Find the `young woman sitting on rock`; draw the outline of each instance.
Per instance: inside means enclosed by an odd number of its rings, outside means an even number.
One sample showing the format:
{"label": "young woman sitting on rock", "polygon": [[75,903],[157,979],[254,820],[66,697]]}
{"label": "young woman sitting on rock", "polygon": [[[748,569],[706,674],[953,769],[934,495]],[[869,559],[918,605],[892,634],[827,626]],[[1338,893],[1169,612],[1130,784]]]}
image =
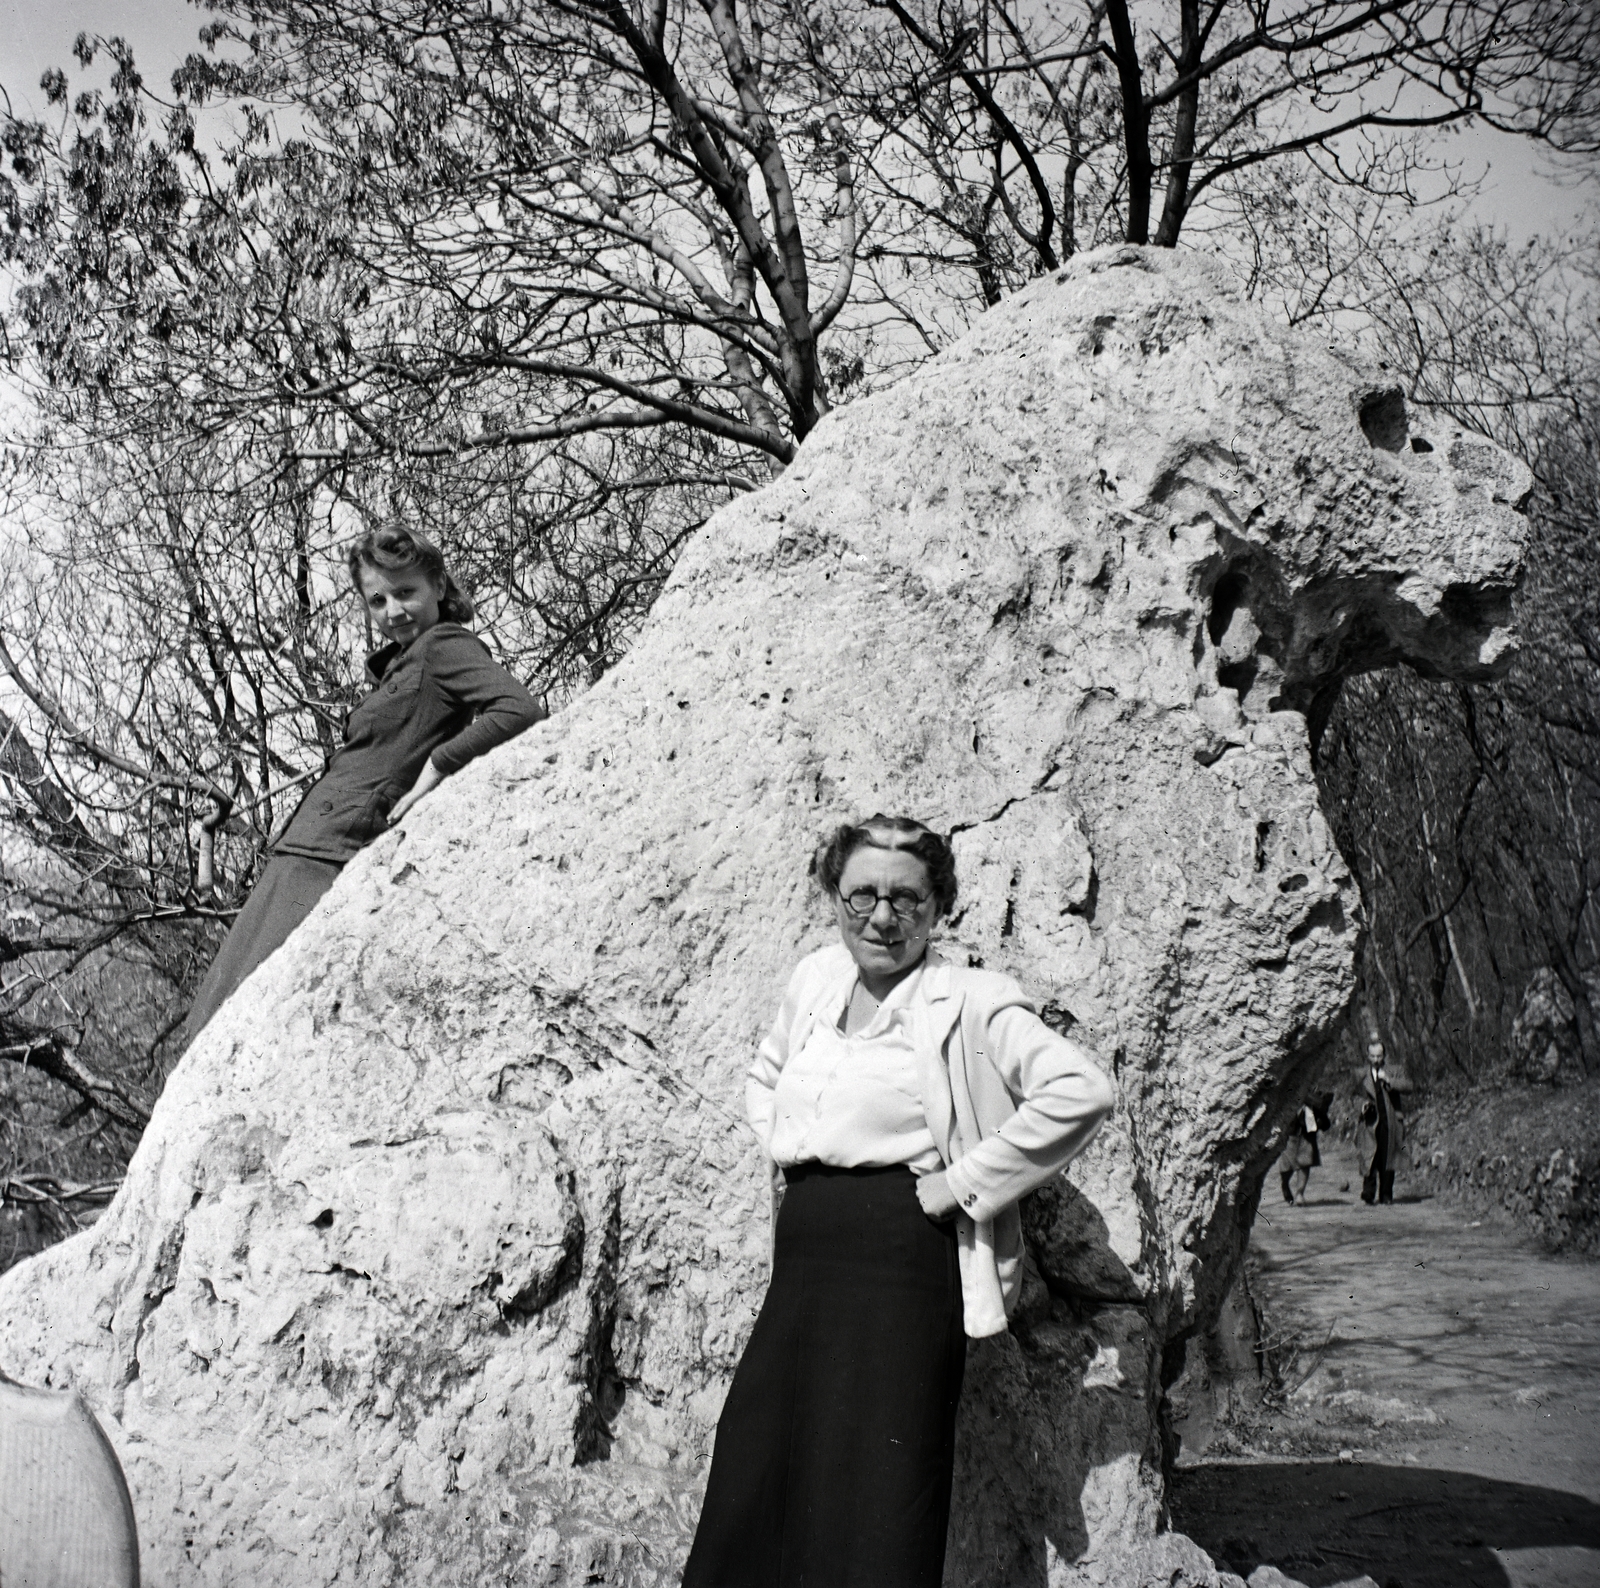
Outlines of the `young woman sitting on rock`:
{"label": "young woman sitting on rock", "polygon": [[719,1421],[706,1498],[684,1580],[685,1588],[939,1588],[952,1483],[955,1417],[968,1338],[1001,1333],[1020,1286],[1022,1242],[1017,1200],[1055,1175],[1088,1144],[1114,1103],[1112,1087],[1086,1050],[1046,1027],[1011,978],[953,964],[929,946],[930,933],[956,900],[957,880],[949,841],[916,820],[879,815],[838,829],[819,850],[812,869],[833,909],[842,941],[802,960],[746,1084],[748,1118],[787,1184],[776,1223],[772,1280]]}
{"label": "young woman sitting on rock", "polygon": [[474,609],[446,569],[440,550],[419,532],[391,528],[370,533],[350,548],[350,580],[386,643],[366,660],[371,690],[347,717],[344,744],[296,808],[203,982],[186,1022],[185,1039],[191,1042],[236,988],[280,945],[317,904],[349,859],[449,775],[546,716],[542,707],[466,628]]}

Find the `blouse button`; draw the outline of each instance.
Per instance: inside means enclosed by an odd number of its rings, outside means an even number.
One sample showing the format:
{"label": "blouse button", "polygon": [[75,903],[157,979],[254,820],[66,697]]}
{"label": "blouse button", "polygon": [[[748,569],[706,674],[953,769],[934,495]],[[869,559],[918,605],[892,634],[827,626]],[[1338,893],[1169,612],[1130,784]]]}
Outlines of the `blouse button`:
{"label": "blouse button", "polygon": [[334,807],[334,802],[330,799],[325,799],[321,804],[321,808],[324,813],[331,812]]}
{"label": "blouse button", "polygon": [[393,694],[397,692],[397,682],[391,681],[387,687],[389,693]]}

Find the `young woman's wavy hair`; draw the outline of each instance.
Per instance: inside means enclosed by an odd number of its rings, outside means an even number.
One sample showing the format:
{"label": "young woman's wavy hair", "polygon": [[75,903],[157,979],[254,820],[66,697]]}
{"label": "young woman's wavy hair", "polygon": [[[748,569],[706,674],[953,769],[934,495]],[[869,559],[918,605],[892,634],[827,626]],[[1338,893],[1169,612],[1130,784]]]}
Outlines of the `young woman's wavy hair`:
{"label": "young woman's wavy hair", "polygon": [[957,898],[958,886],[954,857],[949,839],[915,818],[877,813],[857,823],[840,825],[825,836],[813,857],[810,873],[828,896],[835,893],[850,855],[862,847],[903,850],[923,862],[937,907],[937,918],[948,916]]}
{"label": "young woman's wavy hair", "polygon": [[350,578],[358,594],[362,594],[361,573],[364,567],[391,574],[412,569],[441,583],[443,591],[439,604],[441,620],[465,625],[473,621],[474,609],[471,599],[461,590],[447,568],[441,550],[421,532],[401,528],[378,528],[370,531],[350,547],[348,555]]}

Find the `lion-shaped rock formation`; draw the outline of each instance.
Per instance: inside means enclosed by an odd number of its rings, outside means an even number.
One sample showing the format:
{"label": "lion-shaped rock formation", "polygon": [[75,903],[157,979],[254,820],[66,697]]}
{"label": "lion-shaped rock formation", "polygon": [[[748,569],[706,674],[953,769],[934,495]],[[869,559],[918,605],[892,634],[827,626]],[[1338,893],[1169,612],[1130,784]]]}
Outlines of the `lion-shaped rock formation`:
{"label": "lion-shaped rock formation", "polygon": [[147,1579],[169,1585],[671,1585],[688,1550],[719,1406],[768,1277],[769,1174],[741,1112],[742,1079],[795,960],[833,932],[806,868],[820,829],[852,813],[907,810],[955,832],[963,894],[943,936],[950,953],[1017,975],[1049,1021],[1092,1044],[1120,1086],[1119,1108],[1088,1154],[1026,1207],[1033,1266],[1011,1333],[973,1347],[963,1404],[947,1582],[966,1588],[1219,1581],[1200,1551],[1162,1529],[1160,1396],[1229,1286],[1286,1119],[1351,998],[1360,899],[1317,807],[1313,740],[1344,675],[1397,661],[1449,678],[1486,678],[1508,651],[1527,472],[1483,440],[1412,412],[1385,377],[1251,305],[1218,266],[1126,247],[1085,255],[1009,300],[918,373],[827,418],[782,478],[720,510],[689,547],[628,658],[560,715],[461,774],[346,868],[323,916],[304,926],[214,1021],[172,1076],[119,1195],[98,1225],[0,1279],[0,1367],[31,1385],[76,1385],[106,1421],[135,1493]]}

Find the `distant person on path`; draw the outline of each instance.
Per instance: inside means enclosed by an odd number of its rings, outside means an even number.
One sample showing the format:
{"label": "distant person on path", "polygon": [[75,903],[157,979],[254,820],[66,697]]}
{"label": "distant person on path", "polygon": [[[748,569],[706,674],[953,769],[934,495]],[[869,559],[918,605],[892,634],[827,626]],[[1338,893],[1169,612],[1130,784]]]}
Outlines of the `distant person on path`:
{"label": "distant person on path", "polygon": [[819,849],[811,868],[831,905],[842,941],[800,961],[746,1083],[746,1109],[754,1130],[787,1184],[776,1222],[771,1283],[719,1420],[710,1477],[683,1588],[940,1588],[951,1494],[955,1421],[968,1338],[1002,1333],[1021,1284],[1022,1243],[1017,1199],[1054,1176],[1089,1143],[1113,1105],[1114,1091],[1085,1048],[1047,1028],[1011,978],[950,963],[928,941],[958,893],[950,842],[917,820],[879,815],[836,830]]}
{"label": "distant person on path", "polygon": [[1368,1038],[1368,1075],[1362,1086],[1367,1098],[1361,1110],[1358,1142],[1363,1160],[1367,1163],[1360,1199],[1366,1203],[1392,1204],[1394,1181],[1404,1134],[1396,1098],[1385,1067],[1385,1049],[1375,1029]]}
{"label": "distant person on path", "polygon": [[350,578],[372,621],[387,642],[366,660],[371,690],[347,717],[344,744],[298,805],[204,980],[185,1023],[185,1043],[191,1042],[231,994],[306,918],[350,859],[454,771],[545,717],[544,709],[467,628],[474,608],[447,571],[440,550],[419,532],[396,528],[371,532],[349,549]]}
{"label": "distant person on path", "polygon": [[[1321,1164],[1319,1132],[1331,1124],[1332,1092],[1321,1094],[1303,1107],[1291,1128],[1291,1134],[1280,1160],[1280,1180],[1284,1200],[1289,1203],[1304,1202],[1311,1170]],[[1301,1177],[1297,1193],[1292,1182],[1297,1174]]]}

